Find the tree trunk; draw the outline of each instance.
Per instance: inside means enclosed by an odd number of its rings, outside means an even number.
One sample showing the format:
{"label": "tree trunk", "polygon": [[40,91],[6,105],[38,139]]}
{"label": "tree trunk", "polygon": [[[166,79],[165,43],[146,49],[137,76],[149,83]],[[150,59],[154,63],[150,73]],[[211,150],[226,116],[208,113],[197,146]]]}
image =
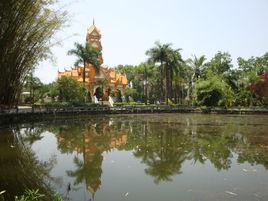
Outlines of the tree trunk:
{"label": "tree trunk", "polygon": [[174,87],[173,92],[175,104],[177,104],[178,103],[177,98],[176,85],[176,83],[174,83]]}
{"label": "tree trunk", "polygon": [[86,62],[84,61],[83,74],[83,83],[85,87],[85,74]]}
{"label": "tree trunk", "polygon": [[165,95],[166,105],[168,105],[169,91],[169,75],[167,66],[165,66],[165,72],[166,86]]}
{"label": "tree trunk", "polygon": [[173,97],[173,82],[172,84],[173,79],[172,72],[170,68],[169,75],[170,79],[169,80],[170,84],[169,85],[169,96],[171,100]]}

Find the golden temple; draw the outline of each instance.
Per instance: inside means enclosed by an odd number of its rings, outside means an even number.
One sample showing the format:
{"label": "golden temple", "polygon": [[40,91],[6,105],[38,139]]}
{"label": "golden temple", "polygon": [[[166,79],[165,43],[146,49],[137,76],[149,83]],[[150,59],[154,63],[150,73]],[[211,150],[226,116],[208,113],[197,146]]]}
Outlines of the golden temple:
{"label": "golden temple", "polygon": [[[110,92],[114,92],[117,93],[119,89],[123,94],[128,84],[128,80],[127,79],[126,74],[122,74],[118,72],[116,72],[114,68],[104,67],[105,66],[100,66],[98,74],[92,64],[88,63],[87,62],[85,70],[85,80],[86,84],[85,85],[88,91],[92,97],[96,95],[96,92],[101,90],[103,95],[102,97],[97,97],[98,99],[107,100],[110,95]],[[94,20],[93,23],[87,30],[86,38],[86,42],[89,43],[100,51],[102,51],[101,38],[101,34],[95,25]],[[83,66],[75,66],[68,70],[66,69],[62,72],[58,71],[58,78],[61,78],[63,76],[69,76],[80,82],[83,82]],[[103,63],[102,55],[100,58],[101,64]]]}

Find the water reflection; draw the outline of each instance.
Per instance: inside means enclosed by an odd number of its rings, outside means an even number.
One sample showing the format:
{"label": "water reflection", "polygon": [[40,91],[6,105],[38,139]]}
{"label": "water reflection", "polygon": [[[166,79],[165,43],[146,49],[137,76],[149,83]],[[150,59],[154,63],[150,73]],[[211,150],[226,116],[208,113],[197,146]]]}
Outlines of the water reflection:
{"label": "water reflection", "polygon": [[75,178],[74,185],[77,185],[85,181],[88,191],[92,193],[93,200],[95,192],[99,189],[101,184],[102,164],[103,158],[102,153],[105,152],[110,151],[114,148],[126,144],[127,140],[127,134],[125,130],[121,129],[121,123],[113,123],[108,117],[103,119],[99,119],[95,122],[91,122],[91,121],[84,126],[82,128],[80,124],[62,127],[59,128],[59,132],[56,134],[58,142],[58,149],[63,153],[73,153],[82,154],[84,159],[80,160],[76,155],[73,160],[76,167],[75,171],[69,170],[66,171],[67,175]]}
{"label": "water reflection", "polygon": [[[240,121],[232,121],[236,118],[218,119],[209,118],[206,123],[199,122],[197,118],[177,119],[162,121],[161,118],[148,118],[145,116],[142,118],[112,118],[108,117],[89,122],[86,126],[76,125],[71,125],[60,128],[58,135],[58,147],[62,153],[75,152],[83,154],[83,161],[76,157],[74,158],[74,162],[78,168],[74,171],[67,171],[68,176],[75,177],[75,184],[81,183],[84,179],[90,192],[95,193],[99,188],[101,184],[102,164],[103,158],[102,153],[109,151],[115,147],[120,150],[132,150],[135,157],[140,159],[142,163],[146,164],[145,173],[153,177],[156,184],[162,181],[172,181],[172,177],[182,173],[181,168],[185,160],[192,160],[194,163],[199,162],[203,164],[209,161],[218,171],[223,170],[228,170],[231,166],[234,153],[238,155],[237,163],[241,163],[248,162],[253,165],[262,164],[267,170],[268,164],[268,156],[267,152],[268,136],[264,133],[260,132],[266,128],[259,129],[257,137],[252,131],[256,132],[256,128],[238,125]],[[262,126],[268,128],[266,123]]]}
{"label": "water reflection", "polygon": [[56,162],[55,158],[51,157],[48,161],[39,161],[36,156],[34,152],[30,149],[30,145],[36,141],[41,139],[40,134],[45,130],[29,126],[31,127],[23,129],[23,136],[22,134],[22,130],[18,127],[7,128],[0,130],[0,189],[7,191],[2,195],[5,200],[13,200],[15,195],[21,195],[27,189],[34,189],[38,188],[40,192],[48,195],[42,200],[51,200],[51,195],[53,195],[53,191],[49,183],[51,181],[55,179],[49,175],[49,171],[50,172]]}
{"label": "water reflection", "polygon": [[[35,154],[31,153],[32,159],[25,159],[24,153],[36,142],[47,140],[42,134],[47,130],[55,136],[57,143],[57,150],[62,154],[70,154],[75,168],[61,167],[65,172],[66,177],[73,178],[72,186],[86,185],[87,191],[91,193],[93,201],[97,191],[101,189],[103,171],[109,171],[109,169],[103,170],[104,153],[113,153],[114,150],[123,151],[131,151],[134,157],[141,162],[145,166],[144,171],[145,175],[153,178],[154,184],[159,185],[162,183],[172,183],[175,176],[183,175],[183,166],[188,160],[194,167],[197,163],[206,166],[213,166],[218,172],[227,171],[235,165],[239,164],[248,163],[253,166],[262,165],[267,171],[268,165],[268,117],[264,116],[228,116],[206,115],[185,115],[172,114],[158,116],[146,115],[142,115],[94,117],[87,119],[83,119],[52,124],[44,124],[25,126],[26,128],[14,130],[2,130],[1,138],[4,139],[2,150],[7,149],[11,141],[15,141],[24,142],[27,146],[21,147],[17,145],[16,156],[11,156],[20,159],[15,163],[22,163],[19,161],[28,161],[28,166],[24,166],[19,170],[14,170],[26,177],[29,173],[30,169],[38,170],[38,174],[49,176],[49,172],[53,167],[53,161],[46,162],[46,166],[35,158]],[[10,156],[4,154],[4,158],[1,158],[1,172],[8,164]],[[4,180],[11,184],[17,182],[9,178],[11,172],[6,170]],[[24,178],[25,186],[29,187],[28,182],[29,178]],[[20,135],[20,139],[10,139]],[[3,190],[7,187],[0,186]]]}

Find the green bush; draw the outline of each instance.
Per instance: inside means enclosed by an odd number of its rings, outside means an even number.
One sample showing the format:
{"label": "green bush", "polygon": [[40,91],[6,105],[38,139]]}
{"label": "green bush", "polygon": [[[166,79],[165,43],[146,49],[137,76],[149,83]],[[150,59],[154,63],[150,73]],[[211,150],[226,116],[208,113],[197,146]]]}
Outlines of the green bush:
{"label": "green bush", "polygon": [[57,97],[61,101],[72,102],[70,101],[80,102],[84,102],[85,100],[86,92],[84,86],[78,81],[70,77],[67,77],[65,76],[59,79],[50,86],[50,96],[54,98]]}
{"label": "green bush", "polygon": [[113,104],[115,105],[113,106],[144,106],[145,104],[146,103],[132,102],[117,102]]}
{"label": "green bush", "polygon": [[196,89],[197,104],[203,106],[231,106],[232,104],[234,94],[231,88],[224,80],[224,79],[219,76],[215,76],[211,77],[206,80],[201,80],[201,81],[197,83],[195,91]]}
{"label": "green bush", "polygon": [[73,102],[52,102],[44,104],[43,106],[47,107],[56,108],[64,108],[79,107],[100,107],[100,105],[98,104],[92,103],[88,103],[75,101]]}

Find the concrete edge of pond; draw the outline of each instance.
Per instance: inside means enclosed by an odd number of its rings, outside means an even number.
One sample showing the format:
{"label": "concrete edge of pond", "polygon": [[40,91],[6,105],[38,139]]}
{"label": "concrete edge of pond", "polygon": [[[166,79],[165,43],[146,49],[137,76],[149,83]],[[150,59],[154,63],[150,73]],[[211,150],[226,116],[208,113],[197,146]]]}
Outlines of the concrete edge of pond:
{"label": "concrete edge of pond", "polygon": [[84,115],[95,115],[118,114],[132,114],[169,113],[194,113],[217,114],[268,114],[268,108],[258,108],[254,109],[248,108],[249,109],[231,108],[212,108],[182,107],[160,106],[141,106],[143,107],[135,106],[127,106],[123,107],[115,107],[111,108],[107,107],[97,107],[87,108],[83,107],[71,108],[41,108],[25,110],[17,110],[15,109],[11,110],[7,110],[0,112],[0,126],[15,123],[21,123],[30,121],[51,120],[60,117]]}

